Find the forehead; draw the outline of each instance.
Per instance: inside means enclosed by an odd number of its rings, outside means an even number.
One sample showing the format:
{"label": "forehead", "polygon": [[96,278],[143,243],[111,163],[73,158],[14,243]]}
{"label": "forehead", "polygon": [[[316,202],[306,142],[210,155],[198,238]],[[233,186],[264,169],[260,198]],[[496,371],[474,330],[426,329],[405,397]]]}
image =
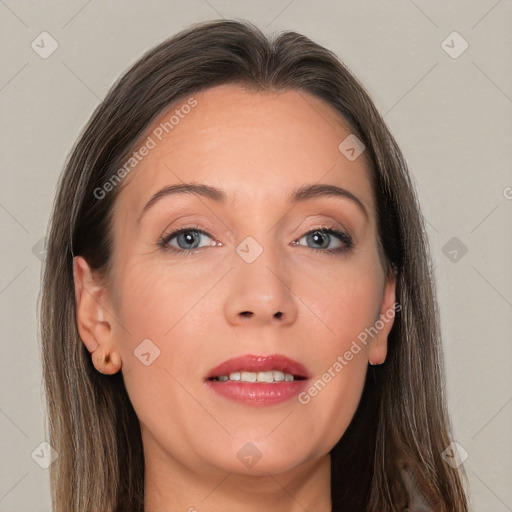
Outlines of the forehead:
{"label": "forehead", "polygon": [[129,207],[130,212],[140,212],[153,193],[168,185],[191,182],[204,183],[224,189],[230,198],[243,206],[250,199],[252,205],[282,200],[290,190],[304,184],[327,183],[344,187],[360,197],[371,215],[373,201],[370,183],[363,155],[351,162],[339,149],[339,145],[351,134],[350,127],[335,109],[321,100],[303,91],[291,90],[276,92],[249,91],[239,86],[230,84],[211,88],[184,99],[162,112],[144,135],[136,151],[145,145],[149,148],[133,170],[125,177],[118,203],[119,208]]}

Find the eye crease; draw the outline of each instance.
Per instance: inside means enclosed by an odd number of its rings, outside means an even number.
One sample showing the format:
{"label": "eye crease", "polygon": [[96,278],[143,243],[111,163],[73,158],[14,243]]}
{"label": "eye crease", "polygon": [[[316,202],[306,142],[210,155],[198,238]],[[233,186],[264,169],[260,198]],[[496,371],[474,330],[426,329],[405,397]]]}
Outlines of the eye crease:
{"label": "eye crease", "polygon": [[[348,234],[333,227],[329,226],[322,226],[310,230],[297,240],[292,241],[292,245],[308,247],[315,252],[330,255],[336,255],[351,250],[354,246],[352,239]],[[213,239],[213,243],[209,246],[223,245],[214,240],[212,236],[206,231],[196,226],[188,226],[174,231],[161,237],[158,242],[158,246],[164,251],[168,251],[177,254],[190,255],[198,249],[205,249],[208,245],[199,246],[201,234]],[[308,242],[323,245],[329,245],[333,240],[338,241],[339,245],[333,248],[329,248],[323,247],[319,248],[307,246]],[[182,248],[171,245],[171,241],[176,240],[176,242],[180,242],[180,236],[184,245],[191,244],[193,247]],[[306,239],[306,245],[299,243],[302,239]],[[196,236],[189,236],[194,233]]]}

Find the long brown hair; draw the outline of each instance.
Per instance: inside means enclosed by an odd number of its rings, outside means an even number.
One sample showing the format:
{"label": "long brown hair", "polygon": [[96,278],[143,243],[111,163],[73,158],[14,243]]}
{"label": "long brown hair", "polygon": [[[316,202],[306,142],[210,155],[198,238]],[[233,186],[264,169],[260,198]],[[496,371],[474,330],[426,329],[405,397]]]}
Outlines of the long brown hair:
{"label": "long brown hair", "polygon": [[462,467],[454,469],[443,461],[442,452],[452,443],[451,428],[445,402],[445,384],[434,278],[424,222],[404,157],[366,90],[333,53],[300,34],[287,31],[270,40],[250,22],[217,20],[196,24],[150,50],[115,83],[82,132],[61,175],[49,225],[40,307],[43,371],[47,404],[47,437],[59,456],[49,469],[54,512],[139,512],[143,511],[144,462],[139,423],[124,386],[122,374],[104,375],[96,371],[77,331],[72,263],[74,255],[82,255],[93,269],[99,270],[108,280],[111,261],[112,237],[111,225],[113,205],[121,187],[116,187],[99,200],[95,189],[113,178],[158,114],[173,103],[212,86],[231,83],[257,90],[294,90],[310,93],[335,108],[366,147],[364,155],[377,207],[379,244],[388,270],[397,272],[396,296],[400,306],[388,339],[388,355],[383,365],[369,368],[361,401],[348,429],[331,452],[331,482],[333,510],[393,512],[409,505],[402,472],[406,470],[419,491],[436,511],[467,512],[467,501],[461,477],[467,478]]}

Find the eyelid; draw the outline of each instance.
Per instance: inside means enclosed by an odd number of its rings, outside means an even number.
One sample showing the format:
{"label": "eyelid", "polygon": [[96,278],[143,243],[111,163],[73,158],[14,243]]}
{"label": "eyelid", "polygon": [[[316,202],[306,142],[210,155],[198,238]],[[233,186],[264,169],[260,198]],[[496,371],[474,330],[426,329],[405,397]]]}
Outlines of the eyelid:
{"label": "eyelid", "polygon": [[158,244],[162,249],[171,251],[180,254],[190,254],[199,250],[207,248],[206,247],[202,247],[191,250],[180,249],[168,246],[170,240],[178,236],[182,233],[192,231],[200,233],[207,236],[212,239],[214,243],[209,246],[223,246],[223,244],[215,239],[215,237],[209,232],[199,226],[193,224],[189,224],[183,227],[171,230],[167,233],[165,232],[159,239]]}
{"label": "eyelid", "polygon": [[[335,255],[354,248],[354,240],[351,234],[343,227],[334,221],[325,221],[309,227],[302,235],[292,241],[292,245],[305,247],[317,253],[322,253],[331,255]],[[176,254],[189,255],[200,252],[208,247],[219,246],[225,245],[220,242],[209,232],[197,225],[193,224],[188,224],[183,227],[175,229],[163,234],[158,241],[158,245],[162,250],[166,250]],[[170,240],[175,238],[184,232],[189,232],[191,231],[200,233],[212,239],[213,243],[208,246],[189,249],[181,249],[169,246]],[[297,242],[314,231],[324,232],[329,235],[335,236],[344,246],[333,249],[322,249],[303,246]]]}
{"label": "eyelid", "polygon": [[315,252],[331,255],[336,255],[353,249],[355,245],[353,237],[343,228],[327,223],[325,223],[318,227],[314,227],[309,229],[297,239],[292,242],[293,245],[301,245],[297,242],[306,236],[314,232],[321,232],[331,236],[335,236],[339,240],[342,245],[342,247],[331,249],[322,249],[306,247]]}
{"label": "eyelid", "polygon": [[299,238],[312,231],[319,230],[331,229],[342,233],[348,237],[354,245],[356,241],[353,235],[352,230],[345,227],[342,223],[334,219],[330,220],[318,221],[312,225],[308,225],[306,232],[302,227],[300,231],[305,233],[299,237]]}

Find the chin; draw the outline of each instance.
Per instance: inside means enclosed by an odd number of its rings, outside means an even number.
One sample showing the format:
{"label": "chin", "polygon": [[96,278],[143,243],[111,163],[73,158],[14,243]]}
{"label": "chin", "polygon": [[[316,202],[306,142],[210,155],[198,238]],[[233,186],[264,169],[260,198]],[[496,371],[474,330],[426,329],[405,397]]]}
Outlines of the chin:
{"label": "chin", "polygon": [[314,457],[312,451],[304,452],[304,446],[299,445],[302,449],[298,450],[297,443],[292,447],[288,447],[277,439],[275,443],[269,440],[262,439],[253,441],[234,441],[232,446],[230,446],[218,453],[213,452],[208,454],[208,458],[211,463],[224,471],[247,475],[267,477],[269,473],[276,474],[289,471]]}

